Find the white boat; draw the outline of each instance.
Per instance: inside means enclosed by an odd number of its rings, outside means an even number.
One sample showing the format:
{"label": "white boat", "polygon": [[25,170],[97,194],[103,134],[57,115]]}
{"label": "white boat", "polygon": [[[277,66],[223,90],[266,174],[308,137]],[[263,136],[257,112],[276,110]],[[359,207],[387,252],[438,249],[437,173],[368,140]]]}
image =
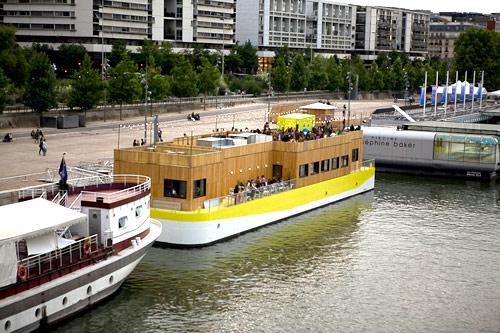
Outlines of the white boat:
{"label": "white boat", "polygon": [[161,233],[161,223],[151,219],[149,213],[151,180],[146,176],[114,175],[89,177],[68,181],[67,192],[60,194],[57,183],[23,189],[15,192],[20,201],[0,207],[0,323],[0,332],[27,332],[37,329],[42,329],[102,300],[116,291],[144,256]]}

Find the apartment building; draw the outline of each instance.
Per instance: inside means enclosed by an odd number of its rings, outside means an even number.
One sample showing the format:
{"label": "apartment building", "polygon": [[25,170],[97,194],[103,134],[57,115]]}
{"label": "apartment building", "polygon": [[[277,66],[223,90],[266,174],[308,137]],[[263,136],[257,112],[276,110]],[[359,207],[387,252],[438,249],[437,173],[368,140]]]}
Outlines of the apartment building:
{"label": "apartment building", "polygon": [[174,42],[178,46],[191,47],[195,44],[202,44],[208,47],[224,47],[234,44],[235,38],[236,4],[236,0],[164,0],[153,7],[155,22],[153,26],[153,40],[158,41],[166,40]]}
{"label": "apartment building", "polygon": [[429,30],[430,12],[415,11],[403,9],[381,7],[361,6],[357,8],[355,42],[355,48],[362,58],[369,60],[375,59],[380,52],[388,52],[395,51],[404,52],[413,57],[425,57],[427,54],[427,46],[429,35]]}
{"label": "apartment building", "polygon": [[110,51],[113,40],[118,39],[126,40],[128,45],[132,48],[139,46],[144,39],[152,37],[152,25],[154,20],[152,16],[152,7],[157,0],[136,0],[130,1],[90,0],[86,1],[68,0],[4,0],[2,15],[2,23],[14,25],[17,30],[16,34],[18,42],[22,45],[30,45],[35,42],[49,45],[56,48],[62,43],[78,43],[86,47],[88,51],[93,52]]}
{"label": "apartment building", "polygon": [[243,43],[248,40],[261,50],[271,50],[285,46],[292,48],[311,48],[318,52],[347,53],[354,48],[354,31],[356,15],[356,6],[341,4],[328,0],[260,0],[258,1],[238,1],[236,5],[238,16],[236,27],[236,40]]}
{"label": "apartment building", "polygon": [[480,29],[484,27],[476,24],[464,22],[450,22],[446,20],[436,20],[430,23],[429,53],[429,57],[437,57],[443,59],[452,59],[454,56],[454,50],[456,42],[461,33],[470,29]]}
{"label": "apartment building", "polygon": [[90,52],[110,52],[114,40],[120,39],[126,41],[129,49],[133,51],[139,47],[146,38],[160,43],[165,40],[174,42],[178,47],[191,47],[195,44],[213,45],[217,48],[234,44],[235,16],[235,0],[122,0],[118,1],[102,0],[0,0],[0,23],[10,24],[16,27],[17,40],[22,45],[30,45],[35,42],[46,44],[56,48],[62,43],[73,43],[82,44]]}

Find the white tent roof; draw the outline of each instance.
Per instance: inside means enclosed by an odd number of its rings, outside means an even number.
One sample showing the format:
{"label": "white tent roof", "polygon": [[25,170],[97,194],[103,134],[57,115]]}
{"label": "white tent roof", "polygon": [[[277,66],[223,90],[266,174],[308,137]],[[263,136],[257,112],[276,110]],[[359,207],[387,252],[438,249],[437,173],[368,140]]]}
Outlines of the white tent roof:
{"label": "white tent roof", "polygon": [[319,102],[315,102],[315,103],[299,107],[301,108],[299,109],[310,109],[329,110],[333,110],[337,109],[337,107],[333,105],[329,105],[324,103]]}
{"label": "white tent roof", "polygon": [[500,97],[500,90],[498,90],[493,92],[492,92],[487,95],[489,95],[497,97]]}
{"label": "white tent roof", "polygon": [[4,206],[0,206],[0,214],[1,218],[0,227],[0,244],[9,241],[25,238],[31,238],[58,229],[78,223],[86,221],[87,216],[77,211],[62,206],[41,198],[38,198],[30,200],[16,203]]}

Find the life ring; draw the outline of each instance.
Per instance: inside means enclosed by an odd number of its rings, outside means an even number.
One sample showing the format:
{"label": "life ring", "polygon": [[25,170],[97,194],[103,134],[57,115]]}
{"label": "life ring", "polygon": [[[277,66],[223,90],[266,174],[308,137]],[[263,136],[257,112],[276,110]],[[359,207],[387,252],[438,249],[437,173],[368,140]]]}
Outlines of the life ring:
{"label": "life ring", "polygon": [[24,264],[20,264],[18,267],[17,271],[17,275],[22,281],[26,281],[28,278],[28,270]]}
{"label": "life ring", "polygon": [[85,255],[90,255],[91,251],[91,244],[90,239],[86,239],[84,242],[83,247],[83,251]]}

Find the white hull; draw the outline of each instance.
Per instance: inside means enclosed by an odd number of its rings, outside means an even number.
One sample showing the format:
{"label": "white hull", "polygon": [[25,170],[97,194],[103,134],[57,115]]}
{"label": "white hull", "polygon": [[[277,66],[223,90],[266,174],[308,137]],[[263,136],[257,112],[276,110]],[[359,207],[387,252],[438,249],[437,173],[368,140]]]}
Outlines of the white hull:
{"label": "white hull", "polygon": [[223,239],[231,237],[250,230],[264,226],[268,224],[324,206],[347,198],[374,189],[375,176],[369,178],[362,184],[354,188],[335,195],[327,196],[322,199],[288,209],[267,213],[249,215],[241,217],[220,219],[216,219],[208,221],[198,221],[192,222],[168,220],[157,218],[162,224],[162,232],[157,241],[160,244],[180,246],[199,246],[208,245]]}
{"label": "white hull", "polygon": [[[150,232],[136,247],[130,247],[109,258],[90,266],[83,268],[59,278],[0,301],[0,332],[28,332],[53,323],[95,304],[116,291],[145,255],[159,234],[160,227],[156,221],[152,221]],[[23,307],[22,311],[5,315],[14,309]],[[26,302],[35,304],[26,308]],[[45,301],[44,297],[51,297]],[[34,302],[37,298],[41,302]]]}

